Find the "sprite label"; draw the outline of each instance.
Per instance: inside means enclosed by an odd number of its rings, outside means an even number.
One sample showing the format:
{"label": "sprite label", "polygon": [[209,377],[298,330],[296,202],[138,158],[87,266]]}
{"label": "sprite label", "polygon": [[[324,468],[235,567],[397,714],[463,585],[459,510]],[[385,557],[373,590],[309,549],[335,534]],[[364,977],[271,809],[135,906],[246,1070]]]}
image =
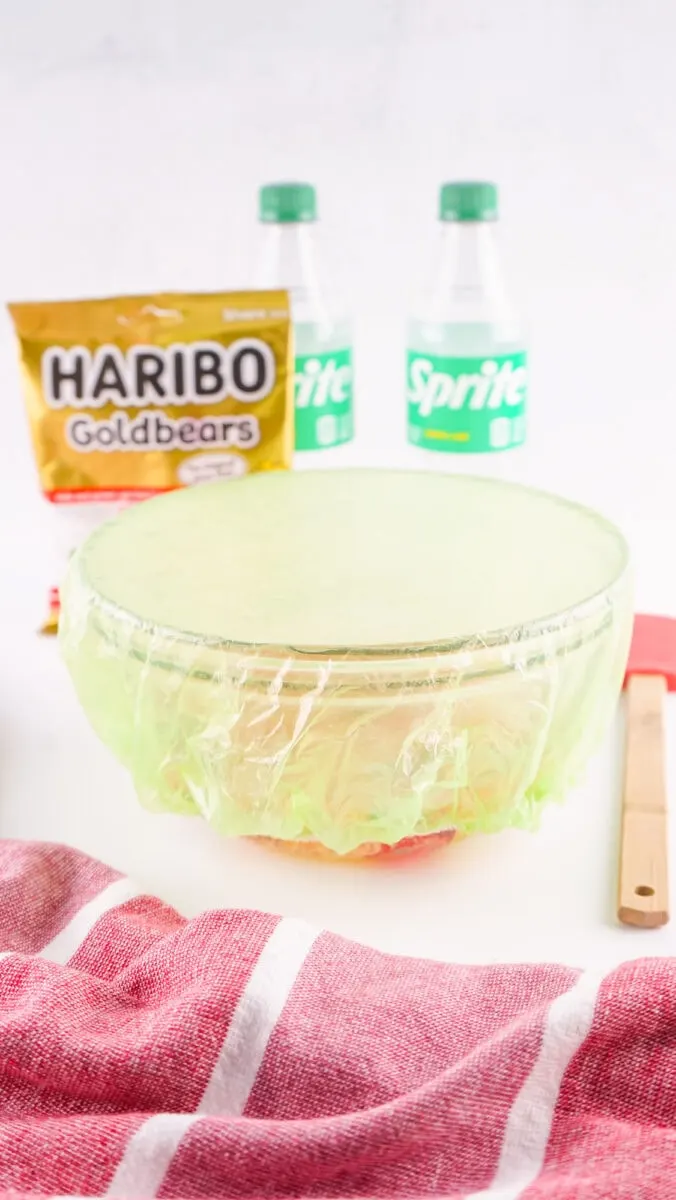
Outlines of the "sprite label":
{"label": "sprite label", "polygon": [[526,352],[486,357],[456,357],[431,355],[409,350],[407,364],[408,439],[412,444],[436,451],[458,453],[490,453],[509,449],[524,443],[526,431],[526,407],[528,376]]}
{"label": "sprite label", "polygon": [[295,445],[297,450],[311,450],[328,448],[349,442],[353,436],[353,381],[352,352],[349,347],[329,352],[297,356],[295,360]]}

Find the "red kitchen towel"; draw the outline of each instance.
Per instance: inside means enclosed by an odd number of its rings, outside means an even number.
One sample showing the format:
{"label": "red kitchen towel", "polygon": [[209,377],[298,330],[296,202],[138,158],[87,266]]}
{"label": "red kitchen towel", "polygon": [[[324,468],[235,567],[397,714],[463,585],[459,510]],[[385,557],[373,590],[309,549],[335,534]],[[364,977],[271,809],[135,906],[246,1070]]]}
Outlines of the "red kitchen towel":
{"label": "red kitchen towel", "polygon": [[312,928],[301,921],[245,911],[216,911],[188,922],[156,899],[138,895],[125,878],[76,852],[57,846],[0,841],[0,1193],[7,1195],[152,1197],[482,1197],[486,1200],[676,1197],[676,967],[673,960],[642,960],[602,975],[549,965],[467,967],[389,956]]}

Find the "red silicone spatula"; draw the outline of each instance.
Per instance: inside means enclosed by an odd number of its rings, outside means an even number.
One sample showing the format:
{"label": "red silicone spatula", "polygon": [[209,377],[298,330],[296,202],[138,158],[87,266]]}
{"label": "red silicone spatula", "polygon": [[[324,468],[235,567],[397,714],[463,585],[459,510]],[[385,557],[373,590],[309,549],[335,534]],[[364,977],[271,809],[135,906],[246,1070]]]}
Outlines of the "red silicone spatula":
{"label": "red silicone spatula", "polygon": [[624,923],[645,928],[664,925],[668,920],[667,806],[663,703],[666,692],[676,690],[676,620],[668,617],[638,614],[635,618],[629,661],[625,678],[627,699],[626,751],[622,819],[619,882],[618,917]]}

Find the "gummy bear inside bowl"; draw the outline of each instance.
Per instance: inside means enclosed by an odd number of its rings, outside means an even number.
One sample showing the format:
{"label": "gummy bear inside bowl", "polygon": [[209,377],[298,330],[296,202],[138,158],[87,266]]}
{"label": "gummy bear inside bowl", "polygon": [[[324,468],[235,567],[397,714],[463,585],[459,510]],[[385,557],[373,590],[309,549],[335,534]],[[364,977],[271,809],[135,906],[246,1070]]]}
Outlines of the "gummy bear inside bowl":
{"label": "gummy bear inside bowl", "polygon": [[96,532],[73,557],[63,591],[61,642],[80,699],[95,729],[132,773],[141,802],[156,809],[200,814],[226,835],[254,836],[369,858],[375,850],[536,823],[544,801],[561,798],[578,778],[605,729],[621,686],[631,627],[631,591],[626,543],[619,532],[597,514],[553,496],[512,485],[447,475],[360,470],[339,472],[271,473],[179,491],[135,506]]}

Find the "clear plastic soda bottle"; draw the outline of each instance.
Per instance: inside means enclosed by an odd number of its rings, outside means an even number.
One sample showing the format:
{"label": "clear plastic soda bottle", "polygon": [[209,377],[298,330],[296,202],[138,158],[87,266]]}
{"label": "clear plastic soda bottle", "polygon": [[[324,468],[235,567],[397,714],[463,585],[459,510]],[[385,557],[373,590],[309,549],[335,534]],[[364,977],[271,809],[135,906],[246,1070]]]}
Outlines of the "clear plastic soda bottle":
{"label": "clear plastic soda bottle", "polygon": [[496,185],[488,182],[452,182],[441,185],[439,199],[440,241],[431,280],[413,318],[409,322],[407,344],[407,430],[409,443],[421,449],[429,465],[435,455],[435,465],[481,474],[512,475],[526,437],[528,370],[525,337],[505,288],[496,241],[498,198]]}
{"label": "clear plastic soda bottle", "polygon": [[303,465],[339,465],[354,434],[352,338],[350,324],[331,307],[319,278],[316,238],[317,205],[315,188],[307,183],[264,184],[259,193],[259,218],[264,228],[254,284],[261,288],[284,288],[290,292],[295,342],[295,447]]}

